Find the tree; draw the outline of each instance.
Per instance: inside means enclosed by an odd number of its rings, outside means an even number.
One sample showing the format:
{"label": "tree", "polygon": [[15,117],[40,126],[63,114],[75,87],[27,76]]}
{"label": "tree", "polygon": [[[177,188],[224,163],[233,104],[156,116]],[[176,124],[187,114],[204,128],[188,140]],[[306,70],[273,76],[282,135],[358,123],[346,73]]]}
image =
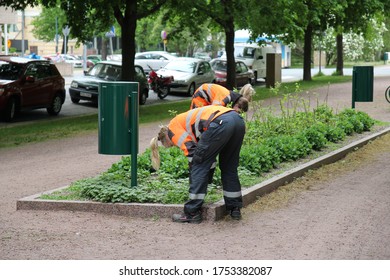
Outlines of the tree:
{"label": "tree", "polygon": [[[213,30],[213,29],[224,32],[225,36],[225,47],[227,59],[227,78],[226,87],[232,90],[235,86],[235,69],[234,46],[234,40],[235,30],[247,25],[246,24],[246,17],[249,8],[247,0],[206,0],[188,1],[188,0],[180,5],[176,6],[176,10],[183,12],[183,9],[187,9],[186,14],[192,14],[192,19],[188,19],[181,17],[181,24],[185,26],[196,26],[198,22],[204,22],[206,18],[210,19],[210,29]],[[188,7],[191,7],[191,13],[188,13]]]}
{"label": "tree", "polygon": [[[60,37],[62,33],[62,28],[66,26],[67,21],[66,16],[63,10],[58,6],[50,8],[43,8],[41,14],[33,19],[32,24],[34,27],[32,31],[35,37],[39,39],[44,41],[49,42],[53,40],[57,40],[56,36]],[[54,23],[57,25],[58,34],[56,34],[56,29],[52,27]],[[66,47],[64,46],[64,40],[62,43],[62,51]],[[58,52],[58,49],[55,51]]]}
{"label": "tree", "polygon": [[[93,0],[59,0],[68,20],[69,26],[72,27],[72,33],[79,41],[84,42],[90,38],[93,30],[103,31],[104,29],[108,31],[115,21],[118,23],[121,29],[122,39],[122,80],[129,81],[134,80],[135,76],[134,67],[135,45],[135,35],[138,20],[149,16],[157,11],[164,5],[170,2],[167,0],[103,0],[99,1]],[[46,7],[55,7],[58,0],[0,0],[0,5],[11,7],[17,10],[23,9],[29,5],[34,6],[41,4]]]}
{"label": "tree", "polygon": [[[102,30],[103,27],[109,28],[116,20],[120,27],[122,36],[122,80],[127,81],[134,80],[135,75],[134,68],[134,59],[136,48],[135,40],[137,21],[151,15],[157,11],[164,5],[168,3],[168,0],[152,0],[148,1],[140,0],[103,0],[105,1],[87,0],[82,1],[76,0],[61,0],[62,6],[66,13],[69,21],[70,26],[74,29],[73,34],[82,41],[87,40],[89,35],[84,33],[84,29],[86,25]],[[99,26],[96,26],[96,18],[98,18]]]}
{"label": "tree", "polygon": [[370,21],[369,19],[379,12],[383,12],[383,5],[382,1],[389,2],[386,0],[349,0],[342,11],[334,16],[330,21],[331,26],[334,26],[337,33],[336,37],[337,47],[337,61],[336,72],[343,76],[343,67],[344,63],[343,52],[343,33],[349,31],[358,32],[362,32],[363,34],[367,34],[367,31],[370,25]]}

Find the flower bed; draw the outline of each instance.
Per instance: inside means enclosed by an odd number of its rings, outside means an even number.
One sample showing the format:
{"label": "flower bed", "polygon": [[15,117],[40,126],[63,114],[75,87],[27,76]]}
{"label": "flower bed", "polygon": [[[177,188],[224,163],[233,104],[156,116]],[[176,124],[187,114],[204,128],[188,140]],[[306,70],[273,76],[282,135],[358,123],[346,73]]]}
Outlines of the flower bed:
{"label": "flower bed", "polygon": [[[349,109],[336,113],[326,105],[321,105],[311,111],[305,104],[302,110],[298,110],[296,105],[289,109],[281,105],[281,113],[277,114],[268,109],[257,106],[250,120],[247,121],[247,129],[240,155],[239,175],[243,188],[249,187],[259,182],[263,174],[277,168],[281,163],[298,160],[306,157],[314,151],[320,151],[330,144],[343,140],[346,136],[370,130],[375,121],[365,113]],[[81,199],[112,203],[125,202],[181,204],[188,200],[188,161],[179,148],[164,149],[160,147],[161,165],[160,169],[156,173],[151,169],[150,150],[148,149],[137,157],[137,165],[138,187],[130,187],[131,175],[131,156],[124,157],[99,176],[76,181],[66,190],[67,195],[71,194],[73,200],[75,196]],[[220,172],[217,168],[212,182],[209,186],[205,202],[214,202],[222,199],[222,193]],[[50,194],[57,199],[61,199],[62,194]]]}

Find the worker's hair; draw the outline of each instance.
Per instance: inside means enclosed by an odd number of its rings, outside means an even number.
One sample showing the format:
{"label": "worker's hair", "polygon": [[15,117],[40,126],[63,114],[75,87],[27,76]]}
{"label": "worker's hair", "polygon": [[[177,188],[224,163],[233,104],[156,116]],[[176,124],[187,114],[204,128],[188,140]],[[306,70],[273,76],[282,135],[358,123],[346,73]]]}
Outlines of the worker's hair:
{"label": "worker's hair", "polygon": [[238,106],[242,112],[246,112],[248,111],[249,103],[248,99],[242,96],[240,97],[239,97],[233,105],[234,107],[234,105],[238,105]]}
{"label": "worker's hair", "polygon": [[246,98],[248,102],[250,102],[252,101],[252,97],[256,92],[251,85],[252,84],[247,84],[245,85],[241,88],[241,89],[239,93],[245,98]]}
{"label": "worker's hair", "polygon": [[160,126],[160,130],[157,137],[152,138],[151,143],[150,141],[151,157],[151,163],[154,170],[159,170],[160,166],[160,157],[158,147],[158,141],[159,141],[164,145],[166,142],[166,136],[168,132],[168,128],[169,127],[161,125],[163,126]]}
{"label": "worker's hair", "polygon": [[158,148],[158,137],[153,137],[150,143],[151,155],[151,163],[154,170],[159,170],[160,166],[160,158]]}

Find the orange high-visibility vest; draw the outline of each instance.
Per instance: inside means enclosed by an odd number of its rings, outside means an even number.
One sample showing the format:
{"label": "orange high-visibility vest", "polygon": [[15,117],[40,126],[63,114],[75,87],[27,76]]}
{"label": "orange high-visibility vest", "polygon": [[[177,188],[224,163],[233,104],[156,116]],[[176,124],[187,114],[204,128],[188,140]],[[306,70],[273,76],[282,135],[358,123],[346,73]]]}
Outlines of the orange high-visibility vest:
{"label": "orange high-visibility vest", "polygon": [[218,105],[226,107],[229,103],[233,102],[234,103],[241,95],[222,86],[217,84],[203,84],[196,90],[192,98],[192,103],[191,101],[190,109],[198,108],[209,105]]}
{"label": "orange high-visibility vest", "polygon": [[169,122],[168,129],[168,135],[172,142],[182,150],[187,157],[192,157],[194,151],[196,147],[196,144],[199,140],[201,134],[206,131],[209,125],[214,119],[223,114],[234,110],[221,106],[205,106],[203,107],[194,109],[178,115]]}

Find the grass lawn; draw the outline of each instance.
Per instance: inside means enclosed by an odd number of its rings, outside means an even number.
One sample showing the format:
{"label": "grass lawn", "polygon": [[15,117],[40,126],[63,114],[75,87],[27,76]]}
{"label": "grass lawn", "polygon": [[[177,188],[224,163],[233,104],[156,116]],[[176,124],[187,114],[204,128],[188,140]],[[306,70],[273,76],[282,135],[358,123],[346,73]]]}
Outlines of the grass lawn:
{"label": "grass lawn", "polygon": [[[66,118],[61,118],[54,120],[41,121],[22,125],[0,128],[0,148],[15,147],[29,143],[45,141],[51,139],[58,139],[66,137],[71,137],[80,134],[93,132],[98,130],[98,114],[72,117]],[[324,86],[335,83],[350,82],[353,78],[350,76],[319,76],[314,78],[311,82],[302,81],[298,82],[282,83],[276,94],[275,90],[259,86],[255,87],[256,93],[253,100],[263,100],[271,97],[280,96],[289,93],[295,93],[298,87],[301,92],[307,91],[307,90]],[[140,124],[169,120],[176,113],[188,110],[190,103],[190,99],[178,102],[172,102],[164,104],[148,105],[139,107],[139,120]]]}

